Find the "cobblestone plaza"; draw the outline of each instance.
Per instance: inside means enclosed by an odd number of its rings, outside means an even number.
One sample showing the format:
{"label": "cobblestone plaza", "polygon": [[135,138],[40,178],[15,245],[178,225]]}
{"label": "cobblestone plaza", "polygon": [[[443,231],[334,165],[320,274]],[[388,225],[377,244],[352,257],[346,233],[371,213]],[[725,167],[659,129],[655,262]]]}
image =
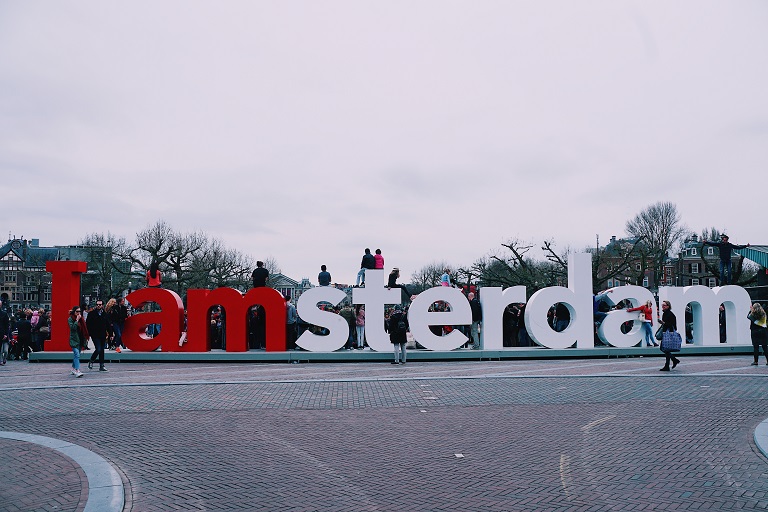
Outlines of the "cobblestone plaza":
{"label": "cobblestone plaza", "polygon": [[[443,362],[410,362],[403,367],[382,363],[282,364],[113,363],[108,373],[87,370],[84,379],[71,378],[68,364],[10,362],[0,373],[0,430],[48,437],[83,447],[104,460],[117,472],[124,495],[122,510],[434,511],[579,510],[768,510],[768,461],[754,440],[755,428],[768,417],[768,366],[750,366],[750,356],[683,357],[680,366],[670,373],[660,373],[661,358]],[[0,490],[0,510],[89,510],[89,469],[48,446],[0,437],[0,467],[10,469]]]}

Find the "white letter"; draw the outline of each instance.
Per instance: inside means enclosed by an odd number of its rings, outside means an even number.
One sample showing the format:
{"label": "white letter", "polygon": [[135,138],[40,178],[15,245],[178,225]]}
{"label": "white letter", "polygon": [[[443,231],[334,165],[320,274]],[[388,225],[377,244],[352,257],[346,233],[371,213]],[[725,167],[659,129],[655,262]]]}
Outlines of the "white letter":
{"label": "white letter", "polygon": [[309,289],[300,296],[297,303],[297,310],[300,317],[306,322],[329,329],[329,334],[325,336],[316,335],[308,331],[304,332],[295,343],[307,351],[334,351],[344,346],[349,336],[349,326],[346,320],[339,315],[328,311],[323,311],[316,307],[319,302],[328,302],[335,306],[345,298],[346,294],[338,289],[324,286]]}
{"label": "white letter", "polygon": [[[431,288],[419,294],[411,304],[408,314],[410,330],[416,340],[427,349],[434,350],[453,350],[464,344],[468,338],[456,329],[446,336],[437,336],[429,330],[429,325],[470,325],[472,320],[472,315],[468,300],[459,289],[441,286]],[[453,310],[444,312],[428,312],[430,305],[437,301],[448,302]]]}
{"label": "white letter", "polygon": [[365,288],[353,288],[353,304],[365,304],[366,319],[365,326],[365,338],[370,348],[375,351],[389,352],[393,349],[388,336],[384,329],[384,304],[401,304],[401,289],[395,288],[387,290],[385,286],[386,272],[382,270],[375,270],[367,269],[365,273]]}
{"label": "white letter", "polygon": [[[567,348],[576,343],[578,348],[587,348],[594,347],[594,340],[591,262],[591,255],[586,253],[570,254],[568,260],[568,288],[560,287],[553,287],[542,289],[533,294],[528,303],[525,314],[525,325],[531,338],[540,345],[550,348]],[[552,329],[547,322],[547,312],[552,305],[559,302],[565,303],[570,315],[570,324],[563,332],[557,332]]]}
{"label": "white letter", "polygon": [[712,289],[698,285],[686,287],[660,287],[659,292],[660,300],[668,300],[677,319],[678,331],[685,334],[685,307],[690,303],[692,308],[693,320],[693,345],[719,345],[719,304],[725,304],[727,336],[729,344],[751,344],[751,338],[749,332],[749,321],[746,317],[752,304],[748,293],[743,288],[733,285],[729,285]]}
{"label": "white letter", "polygon": [[[615,310],[608,313],[598,329],[598,335],[602,341],[612,346],[626,348],[635,346],[639,343],[643,345],[644,336],[640,322],[635,322],[631,330],[625,334],[621,332],[620,328],[623,323],[632,320],[638,320],[641,312],[628,312],[624,310]],[[650,300],[652,304],[654,328],[654,333],[658,325],[657,319],[657,309],[654,297],[648,289],[638,286],[622,286],[611,289],[610,300],[616,303],[626,299],[631,300],[633,308]]]}
{"label": "white letter", "polygon": [[514,286],[503,290],[499,287],[485,287],[481,289],[480,300],[482,307],[482,313],[481,348],[491,350],[503,349],[503,315],[505,308],[511,303],[526,303],[526,286]]}

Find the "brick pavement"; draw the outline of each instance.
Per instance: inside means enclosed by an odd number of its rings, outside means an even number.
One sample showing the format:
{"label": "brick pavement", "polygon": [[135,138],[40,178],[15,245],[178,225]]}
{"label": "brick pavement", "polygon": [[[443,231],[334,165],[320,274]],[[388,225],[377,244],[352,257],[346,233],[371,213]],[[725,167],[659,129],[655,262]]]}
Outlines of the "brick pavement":
{"label": "brick pavement", "polygon": [[0,460],[2,460],[3,478],[0,487],[0,509],[12,512],[58,510],[82,511],[85,506],[85,499],[88,493],[88,485],[83,470],[70,459],[58,453],[54,450],[29,443],[5,439],[0,439]]}
{"label": "brick pavement", "polygon": [[[768,366],[751,367],[745,357],[689,357],[674,373],[658,373],[659,359],[413,363],[402,367],[380,364],[274,365],[112,365],[108,374],[89,373],[84,379],[69,379],[56,364],[19,365],[0,375],[0,428],[45,435],[80,444],[107,459],[123,473],[128,510],[326,510],[330,511],[475,510],[768,510],[768,463],[751,439],[755,426],[768,416]],[[19,464],[0,443],[0,468]],[[3,499],[0,510],[12,510]],[[93,434],[82,438],[83,427]]]}

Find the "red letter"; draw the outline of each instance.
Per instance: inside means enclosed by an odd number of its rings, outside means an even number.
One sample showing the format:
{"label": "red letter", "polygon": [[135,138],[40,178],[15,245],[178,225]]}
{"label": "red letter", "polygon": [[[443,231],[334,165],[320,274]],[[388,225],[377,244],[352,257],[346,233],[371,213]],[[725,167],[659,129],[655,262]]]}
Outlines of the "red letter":
{"label": "red letter", "polygon": [[210,325],[209,310],[215,305],[222,305],[226,314],[226,332],[227,338],[226,351],[243,352],[248,350],[247,339],[247,314],[250,307],[259,304],[264,307],[266,314],[266,351],[286,351],[286,309],[285,302],[281,294],[272,288],[261,287],[252,289],[244,295],[233,288],[218,288],[211,291],[203,289],[190,289],[187,294],[188,302],[188,346],[197,348],[196,351],[210,351]]}
{"label": "red letter", "polygon": [[52,274],[51,336],[50,340],[45,343],[46,350],[55,351],[70,351],[69,338],[69,326],[67,322],[69,311],[75,306],[79,306],[80,294],[80,274],[86,272],[87,268],[86,262],[78,261],[47,261],[46,270]]}
{"label": "red letter", "polygon": [[[178,343],[183,327],[184,309],[182,301],[178,294],[170,290],[155,288],[142,288],[127,295],[126,300],[131,303],[134,308],[139,308],[150,302],[157,303],[161,310],[157,312],[145,312],[134,315],[126,319],[123,335],[123,340],[127,347],[133,351],[142,352],[151,352],[162,346],[162,352],[180,351]],[[143,333],[145,326],[151,324],[161,324],[161,332],[153,338],[149,338]]]}

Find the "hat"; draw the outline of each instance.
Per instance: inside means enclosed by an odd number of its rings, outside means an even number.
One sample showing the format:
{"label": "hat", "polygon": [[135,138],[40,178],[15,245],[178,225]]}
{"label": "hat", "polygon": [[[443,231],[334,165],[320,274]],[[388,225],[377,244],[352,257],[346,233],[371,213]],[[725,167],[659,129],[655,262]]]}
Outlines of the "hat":
{"label": "hat", "polygon": [[392,271],[394,272],[395,271],[399,272],[400,269],[398,267],[394,267]]}
{"label": "hat", "polygon": [[729,239],[728,235],[727,235],[723,233],[719,236],[722,238]]}

